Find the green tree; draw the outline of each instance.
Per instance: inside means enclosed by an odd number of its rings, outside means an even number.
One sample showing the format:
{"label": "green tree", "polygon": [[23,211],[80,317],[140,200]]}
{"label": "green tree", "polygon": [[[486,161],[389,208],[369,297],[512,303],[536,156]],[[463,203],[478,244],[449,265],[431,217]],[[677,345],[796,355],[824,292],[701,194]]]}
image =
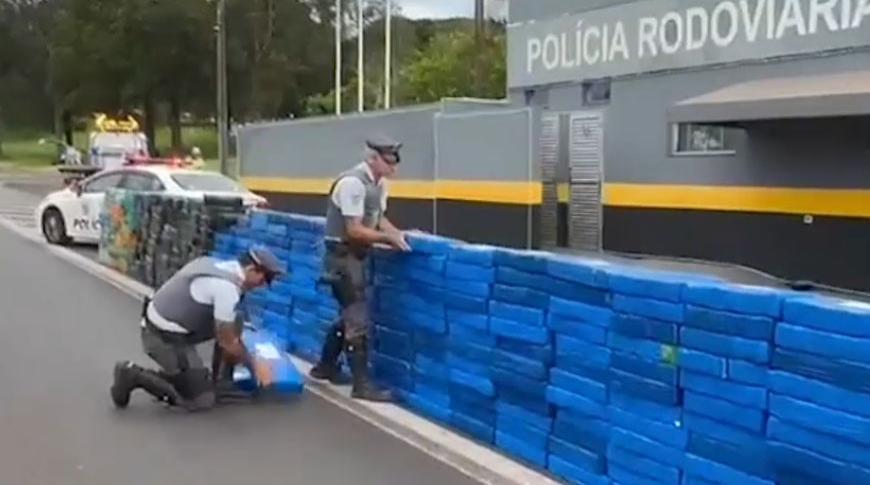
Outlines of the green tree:
{"label": "green tree", "polygon": [[433,36],[431,42],[415,56],[411,63],[402,70],[400,78],[400,96],[405,103],[423,103],[434,102],[446,97],[504,98],[506,92],[505,39],[503,31],[493,29],[481,34],[478,39],[472,30],[463,29],[438,33]]}

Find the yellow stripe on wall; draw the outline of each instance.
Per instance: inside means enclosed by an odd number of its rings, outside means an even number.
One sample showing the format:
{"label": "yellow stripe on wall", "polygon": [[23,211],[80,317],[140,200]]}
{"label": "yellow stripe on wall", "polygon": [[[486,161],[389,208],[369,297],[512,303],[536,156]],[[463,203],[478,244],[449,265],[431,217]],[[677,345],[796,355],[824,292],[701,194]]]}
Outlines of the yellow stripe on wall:
{"label": "yellow stripe on wall", "polygon": [[626,207],[734,211],[853,217],[870,217],[870,190],[773,188],[762,187],[673,185],[615,184],[604,185],[604,205],[616,207]]}
{"label": "yellow stripe on wall", "polygon": [[[610,183],[603,186],[603,204],[612,207],[728,211],[819,215],[870,218],[870,190],[770,188],[763,187],[635,184]],[[542,183],[536,182],[442,180],[437,182],[421,180],[395,180],[389,182],[391,196],[396,198],[424,200],[438,199],[524,205],[542,204]],[[242,179],[243,184],[251,190],[263,192],[321,195],[327,195],[332,179],[308,179],[247,177]],[[567,183],[557,186],[559,202],[570,202],[570,188]]]}
{"label": "yellow stripe on wall", "polygon": [[[531,205],[542,203],[542,185],[537,182],[473,181],[442,180],[438,181],[404,180],[393,180],[389,182],[390,197],[425,200],[434,198],[480,202]],[[252,191],[320,195],[328,194],[333,179],[308,179],[243,177],[241,182]]]}

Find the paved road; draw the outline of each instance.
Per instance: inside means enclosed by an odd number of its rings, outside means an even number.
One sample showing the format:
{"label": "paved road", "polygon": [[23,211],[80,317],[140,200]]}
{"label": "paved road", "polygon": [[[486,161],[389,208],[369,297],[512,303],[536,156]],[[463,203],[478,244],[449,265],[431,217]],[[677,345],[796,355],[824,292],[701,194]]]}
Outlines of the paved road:
{"label": "paved road", "polygon": [[309,393],[296,401],[252,406],[224,407],[207,414],[190,415],[167,410],[138,393],[127,410],[114,410],[108,395],[112,363],[118,359],[130,357],[147,364],[137,345],[136,301],[108,285],[51,256],[43,247],[30,244],[0,227],[0,357],[0,483],[19,485],[110,485],[201,484],[206,485],[335,484],[412,485],[473,483],[463,475]]}

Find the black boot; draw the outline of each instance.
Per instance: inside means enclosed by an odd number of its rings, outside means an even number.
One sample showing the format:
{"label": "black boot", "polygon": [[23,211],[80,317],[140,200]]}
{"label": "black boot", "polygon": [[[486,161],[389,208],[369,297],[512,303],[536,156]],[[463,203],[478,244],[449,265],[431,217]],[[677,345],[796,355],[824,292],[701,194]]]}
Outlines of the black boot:
{"label": "black boot", "polygon": [[370,378],[368,370],[368,348],[366,339],[363,337],[348,342],[346,349],[349,360],[353,378],[353,386],[351,395],[353,398],[378,402],[385,402],[392,401],[392,395],[388,390],[380,389]]}
{"label": "black boot", "polygon": [[328,380],[334,384],[341,385],[349,383],[343,377],[338,361],[340,355],[344,344],[344,333],[341,324],[337,322],[328,332],[322,349],[320,362],[312,368],[309,374],[312,377],[319,380]]}
{"label": "black boot", "polygon": [[130,395],[134,389],[141,388],[162,402],[172,405],[177,405],[182,402],[182,398],[171,383],[154,371],[143,368],[130,362],[117,362],[114,369],[114,382],[111,388],[111,395],[116,407],[123,408],[129,404]]}

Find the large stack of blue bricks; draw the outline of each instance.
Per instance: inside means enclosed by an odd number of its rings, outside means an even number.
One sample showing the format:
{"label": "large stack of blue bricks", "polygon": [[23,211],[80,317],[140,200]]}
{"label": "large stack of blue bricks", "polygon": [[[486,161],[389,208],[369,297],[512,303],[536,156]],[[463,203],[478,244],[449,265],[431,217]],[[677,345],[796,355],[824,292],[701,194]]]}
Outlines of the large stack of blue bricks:
{"label": "large stack of blue bricks", "polygon": [[[431,236],[411,235],[412,253],[375,250],[371,266],[373,333],[372,368],[379,381],[393,389],[404,406],[570,483],[762,484],[773,483],[870,483],[870,304],[729,283],[711,277],[653,271],[543,253],[474,245]],[[315,361],[325,334],[338,314],[329,290],[318,282],[322,244],[323,219],[259,211],[218,240],[217,255],[234,255],[252,242],[270,245],[288,264],[293,273],[270,289],[250,296],[247,301],[256,321],[285,337],[288,350]]]}

